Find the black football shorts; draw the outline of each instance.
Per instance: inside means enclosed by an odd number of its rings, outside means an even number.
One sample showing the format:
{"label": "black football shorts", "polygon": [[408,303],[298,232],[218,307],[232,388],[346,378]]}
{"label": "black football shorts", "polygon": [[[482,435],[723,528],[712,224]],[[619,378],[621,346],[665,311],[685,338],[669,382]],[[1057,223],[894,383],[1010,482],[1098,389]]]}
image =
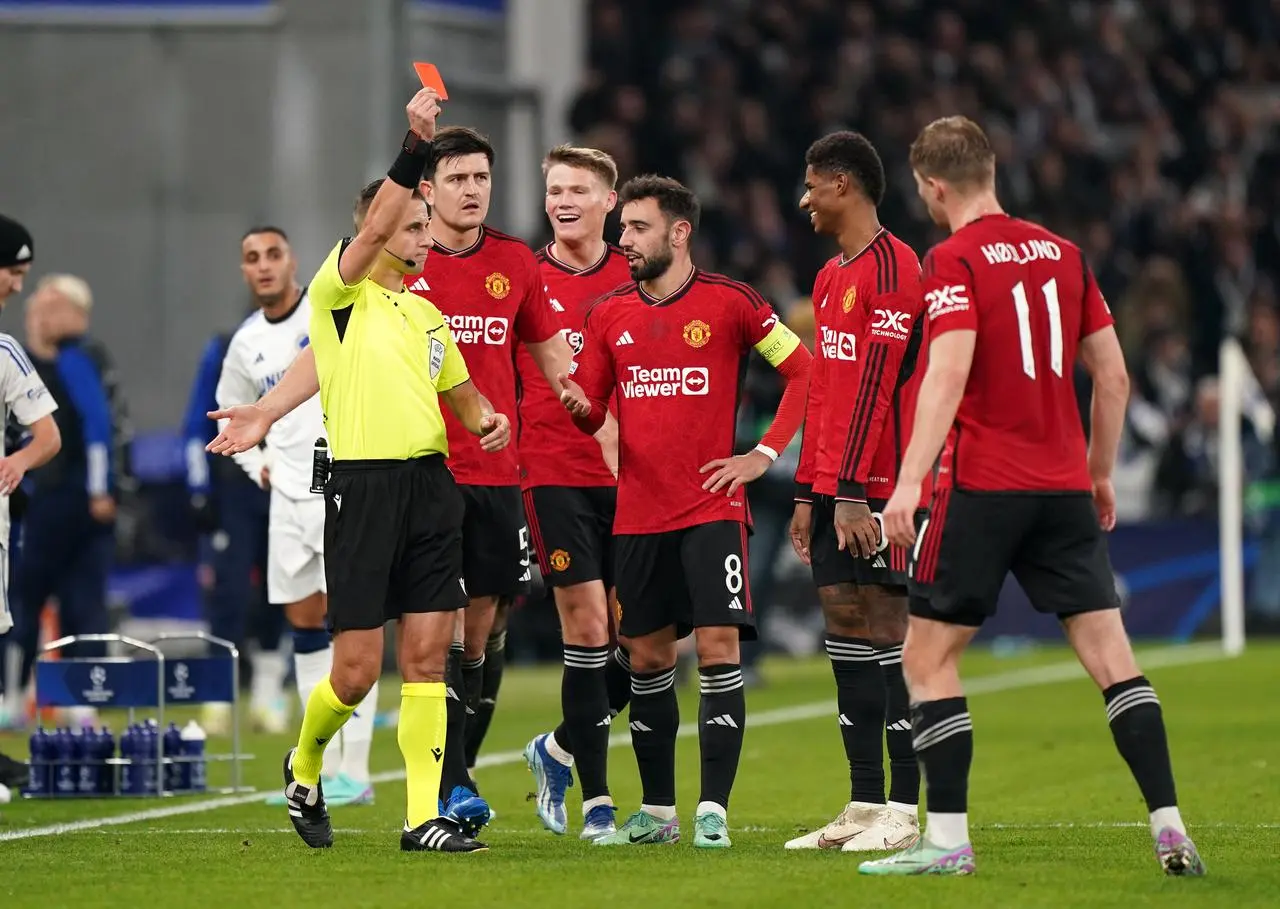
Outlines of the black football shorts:
{"label": "black football shorts", "polygon": [[976,628],[996,612],[998,597],[1008,574],[1012,572],[1037,611],[1062,617],[1119,606],[1106,540],[1089,493],[983,493],[954,489],[938,490],[912,555],[910,590],[912,615]]}
{"label": "black football shorts", "polygon": [[[827,495],[815,495],[813,502],[810,545],[811,567],[815,584],[819,588],[845,583],[861,586],[907,587],[909,551],[891,543],[868,560],[858,556],[856,551],[840,550],[834,526],[835,499]],[[873,513],[881,513],[887,500],[878,499],[867,502]],[[923,521],[922,510],[916,523]]]}
{"label": "black football shorts", "polygon": [[332,632],[376,629],[404,614],[455,610],[464,605],[462,532],[463,500],[442,456],[436,455],[405,461],[335,461],[325,491],[324,561],[328,593],[328,622]]}
{"label": "black football shorts", "polygon": [[627,637],[643,636],[674,625],[678,637],[684,637],[697,627],[738,626],[741,640],[755,640],[756,631],[748,578],[746,525],[733,521],[718,521],[660,533],[616,536],[616,586],[619,635]]}
{"label": "black football shorts", "polygon": [[506,486],[460,485],[459,489],[464,502],[463,541],[463,572],[468,596],[510,598],[527,594],[531,586],[531,562],[528,527],[526,523],[520,487],[516,485]]}
{"label": "black football shorts", "polygon": [[613,524],[616,507],[617,489],[612,486],[587,487],[539,486],[524,491],[525,510],[543,581],[549,587],[566,587],[593,581],[603,581],[607,590],[613,583]]}

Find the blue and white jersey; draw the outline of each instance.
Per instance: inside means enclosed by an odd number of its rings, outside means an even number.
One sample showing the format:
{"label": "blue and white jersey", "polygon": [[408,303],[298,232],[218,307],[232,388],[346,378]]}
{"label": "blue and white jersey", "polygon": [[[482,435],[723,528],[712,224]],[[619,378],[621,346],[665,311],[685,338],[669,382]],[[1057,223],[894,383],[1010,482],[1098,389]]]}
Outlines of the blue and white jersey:
{"label": "blue and white jersey", "polygon": [[[228,346],[216,392],[219,408],[256,402],[278,383],[289,367],[309,343],[310,304],[305,291],[296,306],[280,319],[270,320],[260,311],[252,315],[237,329]],[[316,439],[326,435],[319,395],[316,394],[274,424],[265,440],[265,449],[258,448],[233,456],[255,483],[260,483],[263,466],[269,467],[271,486],[290,499],[298,500],[310,497],[313,452]]]}
{"label": "blue and white jersey", "polygon": [[[10,413],[25,427],[29,427],[40,419],[55,412],[57,405],[24,349],[14,337],[6,333],[0,333],[0,427],[7,425]],[[0,548],[7,548],[9,540],[9,496],[0,496]],[[7,456],[3,435],[0,431],[0,456]]]}

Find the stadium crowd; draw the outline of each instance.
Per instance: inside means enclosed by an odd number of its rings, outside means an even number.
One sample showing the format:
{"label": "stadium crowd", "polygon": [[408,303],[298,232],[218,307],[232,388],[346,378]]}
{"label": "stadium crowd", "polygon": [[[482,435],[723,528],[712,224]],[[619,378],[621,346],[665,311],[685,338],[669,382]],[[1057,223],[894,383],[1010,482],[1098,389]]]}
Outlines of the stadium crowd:
{"label": "stadium crowd", "polygon": [[[651,171],[675,174],[696,190],[705,206],[699,261],[749,281],[781,308],[794,314],[831,249],[795,212],[802,174],[796,165],[811,138],[844,126],[864,132],[880,149],[890,174],[883,221],[921,252],[940,240],[916,198],[905,152],[920,127],[941,114],[960,111],[985,125],[998,151],[1001,196],[1010,210],[1044,224],[1084,246],[1119,323],[1135,385],[1127,447],[1127,516],[1212,510],[1216,472],[1206,431],[1215,428],[1218,342],[1227,330],[1246,338],[1255,372],[1273,401],[1280,395],[1280,348],[1276,280],[1280,275],[1280,66],[1277,3],[1261,0],[1222,4],[1209,0],[1099,2],[1038,0],[997,8],[980,0],[821,0],[702,2],[596,0],[592,7],[589,72],[570,117],[582,141],[614,153],[623,175]],[[1249,458],[1254,480],[1269,474],[1274,458],[1264,444]]]}

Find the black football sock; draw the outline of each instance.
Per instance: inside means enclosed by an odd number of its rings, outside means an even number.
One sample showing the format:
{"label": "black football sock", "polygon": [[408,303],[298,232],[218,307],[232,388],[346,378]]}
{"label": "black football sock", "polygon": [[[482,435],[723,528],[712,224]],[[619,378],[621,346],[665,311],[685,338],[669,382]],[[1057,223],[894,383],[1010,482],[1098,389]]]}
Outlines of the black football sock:
{"label": "black football sock", "polygon": [[699,736],[701,759],[701,787],[700,804],[712,803],[726,810],[739,765],[746,723],[745,692],[740,664],[722,664],[700,668]]}
{"label": "black football sock", "polygon": [[455,643],[450,649],[446,665],[445,683],[446,687],[446,745],[441,778],[440,799],[447,804],[450,794],[457,785],[474,790],[474,784],[468,773],[465,758],[465,738],[467,721],[466,706],[463,700],[465,690],[462,674],[463,647],[461,643]]}
{"label": "black football sock", "polygon": [[912,742],[909,698],[902,667],[902,643],[890,647],[876,650],[876,655],[883,674],[886,690],[885,734],[890,764],[889,801],[897,804],[915,806],[919,797],[920,773]]}
{"label": "black football sock", "polygon": [[[605,680],[610,716],[615,717],[627,707],[631,699],[631,674],[629,653],[619,644],[612,652],[605,669]],[[553,733],[556,742],[570,757],[574,754],[570,732],[563,720]]]}
{"label": "black football sock", "polygon": [[953,849],[968,841],[967,812],[967,790],[969,773],[973,755],[973,729],[965,697],[957,697],[919,703],[912,705],[913,743],[922,771],[926,786],[927,820],[926,836],[929,842],[940,848]]}
{"label": "black football sock", "polygon": [[1161,705],[1154,690],[1144,675],[1111,686],[1103,692],[1108,720],[1117,749],[1128,765],[1142,793],[1150,812],[1177,806],[1176,792]]}
{"label": "black football sock", "polygon": [[642,805],[675,809],[675,761],[676,739],[679,723],[679,711],[675,688],[675,666],[657,672],[633,673],[630,713],[630,726],[632,741],[642,785]]}
{"label": "black football sock", "polygon": [[826,645],[836,682],[840,729],[850,769],[851,801],[878,804],[885,804],[883,741],[886,711],[886,689],[881,668],[870,642],[866,639],[846,637],[827,633]]}
{"label": "black football sock", "polygon": [[463,700],[469,711],[474,713],[479,700],[486,655],[482,654],[478,659],[470,659],[464,655],[461,661],[461,669],[463,685]]}
{"label": "black football sock", "polygon": [[490,634],[487,642],[482,677],[477,698],[471,705],[473,713],[468,716],[466,742],[467,767],[471,768],[475,766],[478,754],[492,722],[505,668],[505,651],[506,629]]}
{"label": "black football sock", "polygon": [[[579,775],[584,803],[593,799],[610,796],[607,781],[607,757],[611,718],[605,685],[605,669],[610,657],[608,646],[590,647],[565,644],[564,649],[564,668],[561,694],[562,710]],[[556,743],[563,744],[557,735]]]}

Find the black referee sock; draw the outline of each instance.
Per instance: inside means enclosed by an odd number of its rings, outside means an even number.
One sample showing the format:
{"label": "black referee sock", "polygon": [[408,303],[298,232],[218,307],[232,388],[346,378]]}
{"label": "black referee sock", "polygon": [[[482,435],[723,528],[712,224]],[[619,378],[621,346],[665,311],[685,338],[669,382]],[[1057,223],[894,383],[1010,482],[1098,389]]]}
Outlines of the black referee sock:
{"label": "black referee sock", "polygon": [[441,777],[440,798],[446,805],[455,786],[462,786],[475,790],[475,785],[468,773],[465,758],[466,707],[463,699],[465,691],[462,673],[463,647],[461,643],[451,645],[446,665],[445,681],[446,687],[446,745]]}
{"label": "black referee sock", "polygon": [[[605,670],[610,658],[608,646],[591,647],[565,644],[564,649],[564,667],[561,692],[562,712],[578,770],[584,802],[609,795],[607,780],[607,756],[611,717],[605,684]],[[557,735],[556,742],[563,744]]]}
{"label": "black referee sock", "polygon": [[490,634],[487,642],[478,697],[471,705],[473,713],[468,716],[466,731],[466,744],[467,766],[474,767],[481,747],[492,721],[505,667],[505,653],[506,629]]}
{"label": "black referee sock", "polygon": [[885,724],[887,749],[890,761],[889,801],[905,805],[916,805],[919,797],[920,773],[912,742],[909,698],[902,667],[902,643],[876,650],[876,656],[881,668],[886,688],[886,707]]}
{"label": "black referee sock", "polygon": [[470,659],[464,655],[461,660],[461,671],[464,691],[463,700],[468,709],[474,713],[479,700],[485,662],[485,656],[483,652],[478,659]]}
{"label": "black referee sock", "polygon": [[965,697],[957,697],[918,703],[912,706],[913,744],[926,782],[927,808],[930,816],[940,813],[961,815],[967,813],[967,792],[969,772],[973,754],[973,736],[972,725]]}
{"label": "black referee sock", "polygon": [[886,688],[880,664],[869,640],[827,633],[826,645],[836,682],[840,729],[850,769],[851,800],[875,804],[885,804],[883,731],[886,720]]}
{"label": "black referee sock", "polygon": [[1111,686],[1103,692],[1108,720],[1117,749],[1128,765],[1151,812],[1177,805],[1176,792],[1161,705],[1154,690],[1144,675]]}
{"label": "black referee sock", "polygon": [[[610,716],[615,717],[626,709],[631,699],[631,667],[629,655],[625,648],[619,645],[612,652],[605,668],[605,682]],[[553,733],[556,742],[564,751],[572,756],[574,752],[571,736],[567,724],[563,720]]]}
{"label": "black referee sock", "polygon": [[740,663],[701,667],[699,671],[700,688],[699,733],[701,760],[701,788],[700,803],[713,803],[727,810],[740,759],[746,723],[745,693]]}
{"label": "black referee sock", "polygon": [[676,737],[679,725],[679,711],[675,688],[675,666],[658,672],[633,673],[630,713],[630,726],[632,741],[642,785],[642,804],[663,807],[675,807],[675,763]]}

